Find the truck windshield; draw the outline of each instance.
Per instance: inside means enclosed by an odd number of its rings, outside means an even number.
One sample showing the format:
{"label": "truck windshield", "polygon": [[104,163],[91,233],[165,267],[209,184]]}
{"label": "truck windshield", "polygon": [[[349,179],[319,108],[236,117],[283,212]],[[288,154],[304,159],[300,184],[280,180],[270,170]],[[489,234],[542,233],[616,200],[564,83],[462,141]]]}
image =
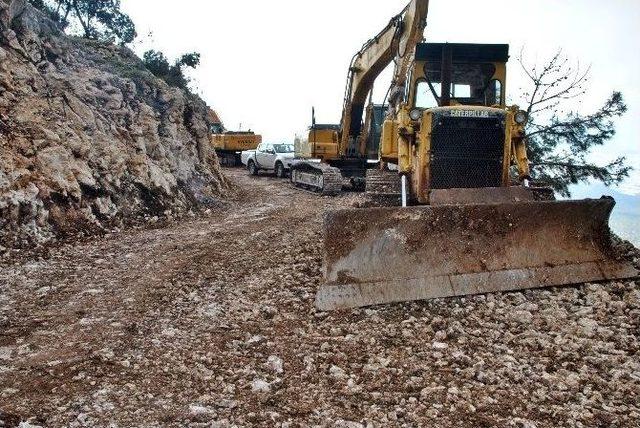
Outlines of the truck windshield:
{"label": "truck windshield", "polygon": [[276,153],[289,153],[294,152],[294,146],[290,144],[274,144],[274,149]]}
{"label": "truck windshield", "polygon": [[[454,63],[452,69],[450,96],[452,100],[465,105],[483,105],[488,106],[500,104],[502,98],[500,81],[492,79],[495,73],[495,66],[490,63]],[[415,106],[419,108],[429,108],[438,106],[441,93],[441,64],[433,62],[425,65],[425,70],[426,81],[422,80],[417,83]]]}

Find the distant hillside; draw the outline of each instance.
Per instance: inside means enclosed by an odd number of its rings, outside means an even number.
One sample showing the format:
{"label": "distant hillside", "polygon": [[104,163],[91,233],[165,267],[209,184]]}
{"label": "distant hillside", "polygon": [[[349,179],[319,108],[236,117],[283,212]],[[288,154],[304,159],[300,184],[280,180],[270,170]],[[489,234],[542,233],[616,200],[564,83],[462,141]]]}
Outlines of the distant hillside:
{"label": "distant hillside", "polygon": [[617,203],[616,208],[619,213],[622,213],[635,216],[640,216],[640,195],[629,195],[623,194],[616,192],[616,194],[612,196],[616,199]]}
{"label": "distant hillside", "polygon": [[611,229],[622,238],[628,240],[638,247],[640,247],[640,195],[630,195],[619,192],[615,189],[609,188],[601,184],[594,184],[587,186],[574,186],[572,189],[572,198],[578,199],[587,198],[598,198],[603,195],[612,196],[616,201],[616,206],[611,216],[610,225]]}
{"label": "distant hillside", "polygon": [[609,188],[599,183],[586,186],[582,185],[572,187],[572,197],[577,199],[586,198],[598,198],[603,195],[612,196],[616,201],[616,213],[636,216],[640,216],[640,195],[631,195],[622,193],[613,188]]}

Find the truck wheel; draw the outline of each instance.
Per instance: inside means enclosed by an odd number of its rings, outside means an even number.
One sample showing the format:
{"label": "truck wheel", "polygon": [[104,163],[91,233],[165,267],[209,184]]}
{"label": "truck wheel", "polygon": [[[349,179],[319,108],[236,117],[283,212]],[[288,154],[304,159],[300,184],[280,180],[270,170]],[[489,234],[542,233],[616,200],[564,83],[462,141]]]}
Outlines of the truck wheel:
{"label": "truck wheel", "polygon": [[275,173],[276,177],[281,179],[286,178],[286,171],[283,164],[281,162],[277,162],[275,166]]}
{"label": "truck wheel", "polygon": [[248,163],[248,170],[251,175],[257,176],[258,174],[258,169],[254,161],[250,160]]}

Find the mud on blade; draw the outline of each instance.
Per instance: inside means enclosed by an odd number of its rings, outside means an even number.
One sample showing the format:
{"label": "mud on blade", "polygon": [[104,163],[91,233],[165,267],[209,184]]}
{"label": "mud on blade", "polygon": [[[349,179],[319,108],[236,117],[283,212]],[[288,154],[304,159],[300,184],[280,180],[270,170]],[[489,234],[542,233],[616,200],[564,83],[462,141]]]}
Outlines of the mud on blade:
{"label": "mud on blade", "polygon": [[638,276],[638,271],[628,262],[619,258],[612,247],[608,221],[615,202],[610,197],[598,200],[531,202],[488,204],[426,206],[406,208],[380,208],[340,210],[328,213],[325,219],[325,282],[318,291],[315,304],[320,311],[374,305],[385,303],[525,289]]}

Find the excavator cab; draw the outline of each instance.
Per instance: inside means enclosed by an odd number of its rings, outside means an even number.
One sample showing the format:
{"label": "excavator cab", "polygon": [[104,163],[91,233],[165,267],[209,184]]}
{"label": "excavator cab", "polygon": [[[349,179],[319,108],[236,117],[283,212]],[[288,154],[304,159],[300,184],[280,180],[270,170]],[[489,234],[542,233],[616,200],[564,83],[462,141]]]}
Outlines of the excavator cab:
{"label": "excavator cab", "polygon": [[209,139],[222,166],[236,167],[241,165],[240,155],[242,151],[256,149],[258,145],[262,143],[262,136],[250,131],[228,131],[218,115],[214,110],[209,109],[208,113],[209,131]]}

